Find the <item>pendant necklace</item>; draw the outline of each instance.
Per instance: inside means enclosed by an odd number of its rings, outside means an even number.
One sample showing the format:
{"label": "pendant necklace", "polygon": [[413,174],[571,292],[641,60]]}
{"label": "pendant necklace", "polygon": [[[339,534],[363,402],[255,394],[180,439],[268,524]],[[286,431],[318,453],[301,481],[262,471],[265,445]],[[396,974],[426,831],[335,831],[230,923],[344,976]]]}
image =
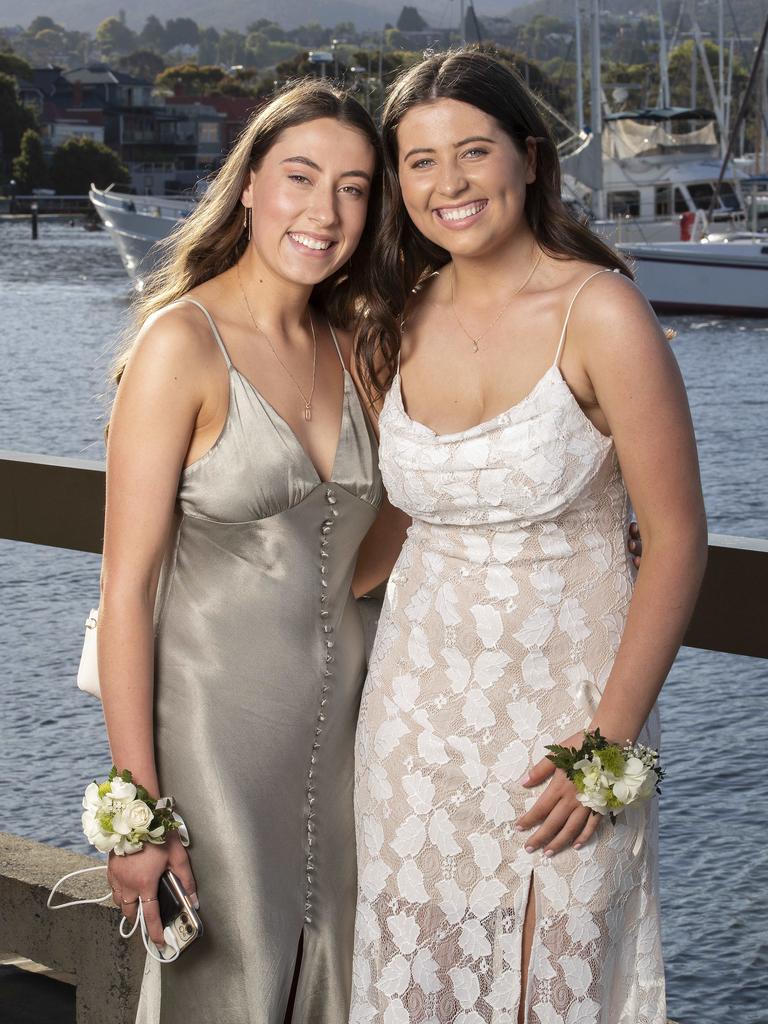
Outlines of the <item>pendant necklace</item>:
{"label": "pendant necklace", "polygon": [[312,403],[316,381],[317,343],[316,333],[311,311],[307,306],[313,343],[312,385],[308,397],[294,376],[278,354],[267,333],[254,317],[240,276],[239,265],[236,265],[236,272],[239,286],[247,309],[256,331],[263,335],[276,359],[284,371],[291,380],[299,393],[304,405],[304,419],[310,422],[312,418]]}
{"label": "pendant necklace", "polygon": [[524,280],[512,293],[509,299],[504,305],[486,328],[478,335],[473,335],[467,328],[459,317],[456,307],[454,297],[455,268],[452,262],[451,267],[450,290],[452,311],[459,326],[472,343],[474,354],[479,352],[479,343],[491,330],[498,322],[509,307],[513,299],[522,291],[532,278],[542,258],[542,250],[539,249],[538,254]]}

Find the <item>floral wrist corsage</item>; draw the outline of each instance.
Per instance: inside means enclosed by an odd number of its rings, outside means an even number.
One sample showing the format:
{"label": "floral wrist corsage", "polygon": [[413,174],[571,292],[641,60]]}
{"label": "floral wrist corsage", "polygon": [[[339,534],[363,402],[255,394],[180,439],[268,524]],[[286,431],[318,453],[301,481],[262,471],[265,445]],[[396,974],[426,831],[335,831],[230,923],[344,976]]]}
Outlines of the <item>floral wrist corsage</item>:
{"label": "floral wrist corsage", "polygon": [[659,765],[659,752],[640,744],[632,745],[630,741],[622,746],[611,743],[602,736],[598,728],[593,732],[585,732],[583,745],[579,749],[550,744],[546,749],[553,752],[546,757],[574,783],[580,802],[594,812],[609,816],[614,824],[616,815],[632,804],[649,799],[654,792],[659,793],[664,771]]}
{"label": "floral wrist corsage", "polygon": [[172,831],[183,828],[183,822],[174,812],[173,798],[166,797],[155,799],[140,785],[134,784],[131,772],[127,770],[119,771],[114,765],[106,781],[100,784],[95,781],[87,786],[83,799],[82,827],[87,839],[102,853],[114,852],[118,856],[136,853],[142,850],[145,842],[162,845]]}

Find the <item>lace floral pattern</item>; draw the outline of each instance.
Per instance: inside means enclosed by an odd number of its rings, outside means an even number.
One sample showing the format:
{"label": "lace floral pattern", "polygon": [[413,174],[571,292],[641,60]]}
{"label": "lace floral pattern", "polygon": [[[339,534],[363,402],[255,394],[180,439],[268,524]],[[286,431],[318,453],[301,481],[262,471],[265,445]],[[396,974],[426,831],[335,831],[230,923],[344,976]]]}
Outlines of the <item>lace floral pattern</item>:
{"label": "lace floral pattern", "polygon": [[[587,725],[616,655],[632,591],[633,569],[624,547],[628,502],[612,442],[587,421],[555,364],[524,400],[499,417],[456,435],[438,435],[406,416],[397,376],[382,413],[380,459],[389,498],[415,519],[390,582],[363,697],[356,744],[356,805],[359,887],[351,1024],[516,1024],[521,998],[531,1024],[662,1024],[666,1019],[656,893],[656,801],[602,826],[581,851],[568,850],[549,858],[524,852],[525,835],[513,823],[540,795],[518,785],[528,768],[545,755],[545,746]],[[521,993],[521,932],[530,889],[537,918],[527,993]],[[641,741],[658,743],[658,721],[654,711]]]}

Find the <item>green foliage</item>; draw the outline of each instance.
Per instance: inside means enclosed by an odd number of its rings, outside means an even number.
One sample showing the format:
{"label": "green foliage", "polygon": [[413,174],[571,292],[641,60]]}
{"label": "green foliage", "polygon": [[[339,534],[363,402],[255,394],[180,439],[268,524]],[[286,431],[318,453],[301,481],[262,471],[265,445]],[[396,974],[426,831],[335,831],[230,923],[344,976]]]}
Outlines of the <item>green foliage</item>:
{"label": "green foliage", "polygon": [[158,17],[154,15],[148,16],[142,29],[139,35],[139,41],[142,47],[153,50],[158,53],[163,53],[167,50],[166,31],[162,23]]}
{"label": "green foliage", "polygon": [[4,52],[0,54],[0,73],[2,73],[17,78],[30,79],[32,75],[32,66],[27,61],[13,53],[8,53]]}
{"label": "green foliage", "polygon": [[419,32],[424,30],[428,27],[427,23],[419,13],[415,6],[403,6],[396,25],[397,29],[403,32]]}
{"label": "green foliage", "polygon": [[227,75],[219,66],[201,66],[190,64],[170,66],[157,76],[155,83],[158,88],[166,88],[173,91],[177,90],[188,95],[201,95],[215,90]]}
{"label": "green foliage", "polygon": [[[670,51],[668,63],[672,97],[672,102],[688,106],[691,102],[692,56],[694,47],[693,40],[688,40]],[[695,105],[710,108],[714,107],[708,88],[698,52],[696,56],[697,69]],[[736,52],[734,60],[732,82],[732,93],[737,99],[743,93],[750,71]],[[708,64],[717,90],[719,49],[716,44],[708,40],[704,40],[704,48]],[[725,58],[725,73],[727,78],[729,72],[729,54],[726,49]]]}
{"label": "green foliage", "polygon": [[247,63],[247,52],[245,44],[245,36],[241,33],[230,30],[225,30],[220,36],[218,43],[218,56],[221,63],[228,65],[238,65]]}
{"label": "green foliage", "polygon": [[165,69],[165,64],[162,58],[155,51],[145,49],[136,51],[120,58],[117,62],[118,69],[133,76],[153,82]]}
{"label": "green foliage", "polygon": [[172,49],[177,46],[183,45],[196,46],[199,38],[199,29],[197,24],[193,19],[186,17],[181,17],[173,19],[169,19],[166,23],[165,29],[167,49]]}
{"label": "green foliage", "polygon": [[[563,771],[571,780],[574,775],[574,763],[584,758],[590,758],[594,752],[601,752],[608,749],[612,746],[601,734],[599,728],[593,732],[585,731],[584,740],[580,748],[568,747],[556,744],[547,745],[546,749],[552,752],[546,758],[553,763],[555,767]],[[620,748],[614,748],[620,752]]]}
{"label": "green foliage", "polygon": [[0,72],[0,159],[6,169],[10,167],[10,163],[19,153],[22,136],[26,130],[35,127],[35,118],[32,112],[19,102],[16,83],[14,78],[7,74]]}
{"label": "green foliage", "polygon": [[111,55],[126,54],[136,49],[138,40],[135,33],[115,17],[110,17],[101,22],[96,30],[95,39],[105,53]]}
{"label": "green foliage", "polygon": [[48,29],[63,31],[62,26],[58,25],[53,19],[47,16],[36,16],[31,22],[27,29],[27,33],[32,36],[36,35],[41,31]]}
{"label": "green foliage", "polygon": [[198,45],[198,63],[202,65],[216,63],[218,60],[218,51],[219,33],[213,28],[200,29]]}
{"label": "green foliage", "polygon": [[19,156],[13,160],[12,169],[13,176],[17,181],[19,192],[29,194],[33,189],[48,187],[49,173],[43,150],[42,142],[38,133],[33,129],[27,129],[22,136]]}
{"label": "green foliage", "polygon": [[99,188],[105,188],[111,183],[130,183],[130,173],[114,151],[103,145],[86,138],[69,139],[54,151],[51,167],[51,178],[54,187],[59,194],[82,195],[87,193],[92,182]]}
{"label": "green foliage", "polygon": [[406,48],[407,42],[404,34],[398,28],[389,28],[384,31],[384,44],[387,49],[398,49],[402,50]]}

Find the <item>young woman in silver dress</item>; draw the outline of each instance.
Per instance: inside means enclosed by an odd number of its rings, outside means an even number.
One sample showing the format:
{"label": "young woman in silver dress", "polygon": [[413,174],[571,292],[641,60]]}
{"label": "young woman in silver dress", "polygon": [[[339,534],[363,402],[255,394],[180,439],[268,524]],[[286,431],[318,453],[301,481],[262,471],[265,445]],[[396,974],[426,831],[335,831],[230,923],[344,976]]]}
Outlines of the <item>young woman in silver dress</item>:
{"label": "young woman in silver dress", "polygon": [[[206,933],[161,973],[160,1021],[217,1024],[339,1024],[348,1013],[355,895],[355,863],[352,797],[353,739],[364,668],[362,623],[351,591],[358,551],[382,504],[375,437],[350,375],[351,328],[367,291],[371,236],[380,204],[379,142],[371,120],[358,103],[329,85],[306,83],[282,94],[254,116],[198,207],[170,239],[161,265],[136,303],[138,333],[122,363],[108,438],[106,519],[98,663],[113,761],[154,795],[173,795],[192,837],[189,857],[176,836],[128,857],[109,856],[109,877],[115,901],[132,920],[140,899],[151,939],[163,945],[157,898],[158,878],[169,867],[198,902]],[[365,573],[382,555],[374,533],[353,585],[365,592]]]}
{"label": "young woman in silver dress", "polygon": [[[682,380],[664,335],[621,258],[572,219],[561,203],[557,151],[528,90],[506,66],[482,53],[460,52],[429,57],[398,80],[384,110],[385,207],[374,264],[379,285],[359,340],[360,369],[374,395],[384,395],[380,421],[380,466],[389,498],[414,520],[390,580],[362,701],[356,748],[356,812],[359,884],[351,1021],[355,1024],[599,1024],[665,1024],[664,978],[659,936],[656,870],[656,801],[629,810],[613,826],[581,805],[574,785],[545,758],[547,743],[581,746],[586,728],[612,739],[659,743],[655,701],[682,638],[704,570],[706,534],[694,439]],[[637,577],[624,543],[630,497],[644,536],[643,565]]]}

